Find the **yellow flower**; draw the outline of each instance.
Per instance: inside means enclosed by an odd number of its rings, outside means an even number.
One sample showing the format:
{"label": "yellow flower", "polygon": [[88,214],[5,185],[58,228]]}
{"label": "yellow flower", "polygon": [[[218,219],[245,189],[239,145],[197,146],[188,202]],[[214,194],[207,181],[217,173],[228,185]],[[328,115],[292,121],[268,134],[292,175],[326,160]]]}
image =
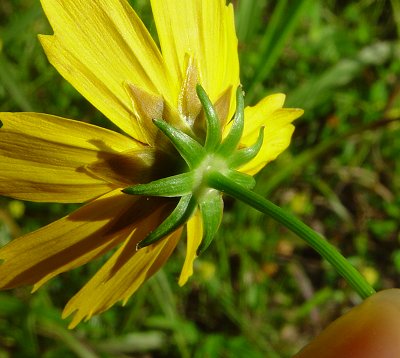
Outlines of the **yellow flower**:
{"label": "yellow flower", "polygon": [[[0,194],[19,199],[42,202],[85,203],[83,207],[50,225],[14,240],[0,250],[0,287],[4,289],[33,284],[33,292],[54,276],[87,263],[115,248],[115,252],[95,275],[66,305],[63,316],[74,314],[70,327],[76,326],[79,322],[107,309],[120,300],[125,303],[141,284],[158,270],[171,255],[181,236],[182,228],[149,246],[136,250],[137,245],[168,216],[176,205],[176,199],[126,195],[120,191],[126,187],[177,174],[182,167],[182,160],[174,148],[152,122],[153,118],[160,118],[189,135],[198,138],[204,136],[204,114],[196,92],[196,84],[201,83],[214,105],[226,136],[236,104],[234,93],[240,82],[237,46],[232,5],[226,5],[224,0],[150,0],[160,44],[159,49],[143,24],[126,0],[42,0],[42,5],[54,31],[54,35],[40,35],[39,39],[52,65],[89,101],[125,133],[122,134],[88,124],[45,114],[29,113],[0,113]],[[276,94],[265,98],[256,105],[245,109],[245,124],[240,146],[245,147],[254,143],[261,127],[265,127],[263,145],[258,155],[239,170],[253,175],[282,152],[288,146],[293,130],[291,122],[303,113],[298,109],[283,109],[284,95]],[[203,233],[201,215],[196,211],[187,223],[187,254],[179,281],[182,286],[192,274],[192,267]]]}

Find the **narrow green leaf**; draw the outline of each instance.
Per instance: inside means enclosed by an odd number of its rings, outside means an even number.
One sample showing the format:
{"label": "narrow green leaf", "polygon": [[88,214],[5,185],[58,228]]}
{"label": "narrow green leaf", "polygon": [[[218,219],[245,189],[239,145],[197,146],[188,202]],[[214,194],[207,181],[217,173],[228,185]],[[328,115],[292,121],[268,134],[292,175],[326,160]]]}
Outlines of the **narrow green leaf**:
{"label": "narrow green leaf", "polygon": [[364,69],[373,66],[377,66],[389,60],[398,47],[395,43],[385,42],[378,42],[371,45],[365,46],[353,57],[342,59],[327,69],[323,72],[313,75],[311,74],[300,86],[293,90],[285,103],[286,107],[294,107],[301,102],[301,108],[307,111],[323,106],[326,98],[331,98],[338,90],[338,88],[343,88],[353,81],[360,75]]}
{"label": "narrow green leaf", "polygon": [[284,48],[286,42],[294,31],[301,18],[304,11],[309,0],[302,0],[294,1],[282,0],[277,2],[271,18],[268,23],[267,28],[261,40],[257,58],[258,62],[254,65],[255,69],[254,73],[256,74],[247,89],[250,94],[250,96],[255,94],[254,89],[255,85],[262,83],[267,78],[281,54]]}
{"label": "narrow green leaf", "polygon": [[257,36],[256,32],[264,23],[263,17],[266,12],[263,11],[267,3],[267,0],[248,0],[244,1],[238,1],[235,14],[237,33],[238,38],[241,43],[248,43],[256,36]]}
{"label": "narrow green leaf", "polygon": [[33,106],[30,101],[29,96],[24,90],[26,89],[19,79],[17,75],[17,69],[13,67],[3,55],[0,55],[0,81],[4,86],[6,90],[9,94],[22,110],[27,111],[33,111]]}
{"label": "narrow green leaf", "polygon": [[400,39],[400,0],[391,0],[391,4],[393,11],[393,16],[396,24],[397,30],[397,34]]}

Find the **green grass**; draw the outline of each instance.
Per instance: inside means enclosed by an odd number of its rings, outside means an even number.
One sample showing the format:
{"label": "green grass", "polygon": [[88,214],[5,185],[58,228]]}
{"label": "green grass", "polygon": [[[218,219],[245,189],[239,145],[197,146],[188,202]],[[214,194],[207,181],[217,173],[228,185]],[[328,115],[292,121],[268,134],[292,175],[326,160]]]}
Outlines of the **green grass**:
{"label": "green grass", "polygon": [[[400,44],[399,1],[298,1],[294,6],[291,1],[241,0],[235,2],[243,84],[248,104],[253,104],[267,94],[281,91],[287,94],[287,106],[302,107],[307,113],[296,122],[296,131],[290,148],[258,175],[256,191],[289,210],[325,236],[340,249],[377,289],[399,286],[400,262],[400,162],[397,157],[400,152]],[[222,226],[214,243],[196,263],[194,277],[181,289],[176,283],[184,257],[184,247],[180,246],[165,268],[134,295],[124,308],[118,305],[69,332],[60,316],[64,304],[96,271],[98,262],[57,277],[33,295],[25,288],[0,293],[0,358],[9,357],[290,357],[323,327],[359,300],[331,268],[300,240],[268,218],[228,198]],[[52,32],[37,0],[1,0],[0,8],[0,110],[44,112],[106,125],[107,121],[49,66],[35,34]],[[13,238],[42,226],[75,209],[75,205],[39,204],[0,198],[0,243],[4,244]],[[155,31],[147,1],[131,1],[150,28]]]}

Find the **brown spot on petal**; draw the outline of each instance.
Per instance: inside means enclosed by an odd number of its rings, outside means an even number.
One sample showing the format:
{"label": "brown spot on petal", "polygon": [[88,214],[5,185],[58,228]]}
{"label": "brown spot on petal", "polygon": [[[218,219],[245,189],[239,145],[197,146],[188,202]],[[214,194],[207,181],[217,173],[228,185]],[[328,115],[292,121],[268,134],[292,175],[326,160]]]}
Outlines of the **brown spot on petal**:
{"label": "brown spot on petal", "polygon": [[152,146],[155,144],[158,131],[152,120],[155,119],[163,119],[164,105],[163,97],[149,93],[137,86],[131,83],[127,82],[125,86],[133,103],[133,112],[135,119],[140,125],[143,137],[146,143]]}
{"label": "brown spot on petal", "polygon": [[221,128],[224,128],[228,120],[228,116],[230,108],[231,97],[232,93],[232,86],[230,86],[223,92],[215,103],[214,105],[219,119],[220,119],[221,123]]}
{"label": "brown spot on petal", "polygon": [[[230,86],[220,95],[214,105],[217,115],[221,123],[221,128],[224,128],[228,121],[228,117],[230,108],[230,104],[232,91],[232,87]],[[206,134],[206,126],[205,115],[203,109],[202,109],[196,119],[193,125],[193,131],[198,138],[205,138]]]}
{"label": "brown spot on petal", "polygon": [[185,78],[182,85],[181,91],[179,96],[178,105],[179,114],[184,118],[189,126],[192,127],[194,123],[202,108],[201,103],[197,95],[196,87],[199,82],[199,74],[197,66],[194,58],[187,55],[186,57],[187,65],[186,69]]}

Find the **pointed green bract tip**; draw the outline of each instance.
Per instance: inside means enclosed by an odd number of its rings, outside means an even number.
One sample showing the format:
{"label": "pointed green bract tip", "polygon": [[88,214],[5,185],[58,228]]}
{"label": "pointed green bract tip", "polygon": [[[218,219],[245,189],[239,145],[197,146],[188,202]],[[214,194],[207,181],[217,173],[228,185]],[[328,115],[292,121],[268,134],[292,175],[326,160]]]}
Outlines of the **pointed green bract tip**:
{"label": "pointed green bract tip", "polygon": [[214,152],[216,148],[221,144],[222,135],[221,124],[215,109],[210,99],[205,91],[201,85],[197,85],[196,88],[197,94],[202,105],[204,110],[207,127],[206,138],[204,147],[207,152]]}
{"label": "pointed green bract tip", "polygon": [[227,157],[233,154],[240,142],[243,133],[244,125],[244,100],[242,88],[239,86],[236,93],[236,112],[232,121],[232,125],[228,134],[224,140],[221,144],[218,149],[218,153],[222,155],[223,157]]}
{"label": "pointed green bract tip", "polygon": [[191,194],[184,196],[182,196],[179,202],[175,208],[169,216],[153,231],[143,240],[137,244],[137,249],[139,249],[150,245],[160,240],[175,231],[187,221],[193,213],[196,207],[196,201]]}
{"label": "pointed green bract tip", "polygon": [[208,248],[215,236],[222,220],[223,212],[223,204],[222,195],[219,191],[215,190],[209,190],[205,197],[200,201],[199,205],[203,223],[203,237],[200,245],[196,252],[198,256],[200,255]]}
{"label": "pointed green bract tip", "polygon": [[0,128],[4,127],[3,126],[3,123],[0,119]]}
{"label": "pointed green bract tip", "polygon": [[261,127],[259,133],[258,137],[255,143],[249,147],[241,149],[234,153],[228,160],[229,166],[233,168],[238,168],[249,162],[256,157],[261,149],[263,143],[264,137],[264,127]]}
{"label": "pointed green bract tip", "polygon": [[177,150],[181,156],[185,161],[191,170],[198,165],[204,155],[204,150],[202,146],[194,139],[187,134],[180,130],[172,126],[164,120],[157,119],[153,119],[153,122],[162,133],[167,137]]}

